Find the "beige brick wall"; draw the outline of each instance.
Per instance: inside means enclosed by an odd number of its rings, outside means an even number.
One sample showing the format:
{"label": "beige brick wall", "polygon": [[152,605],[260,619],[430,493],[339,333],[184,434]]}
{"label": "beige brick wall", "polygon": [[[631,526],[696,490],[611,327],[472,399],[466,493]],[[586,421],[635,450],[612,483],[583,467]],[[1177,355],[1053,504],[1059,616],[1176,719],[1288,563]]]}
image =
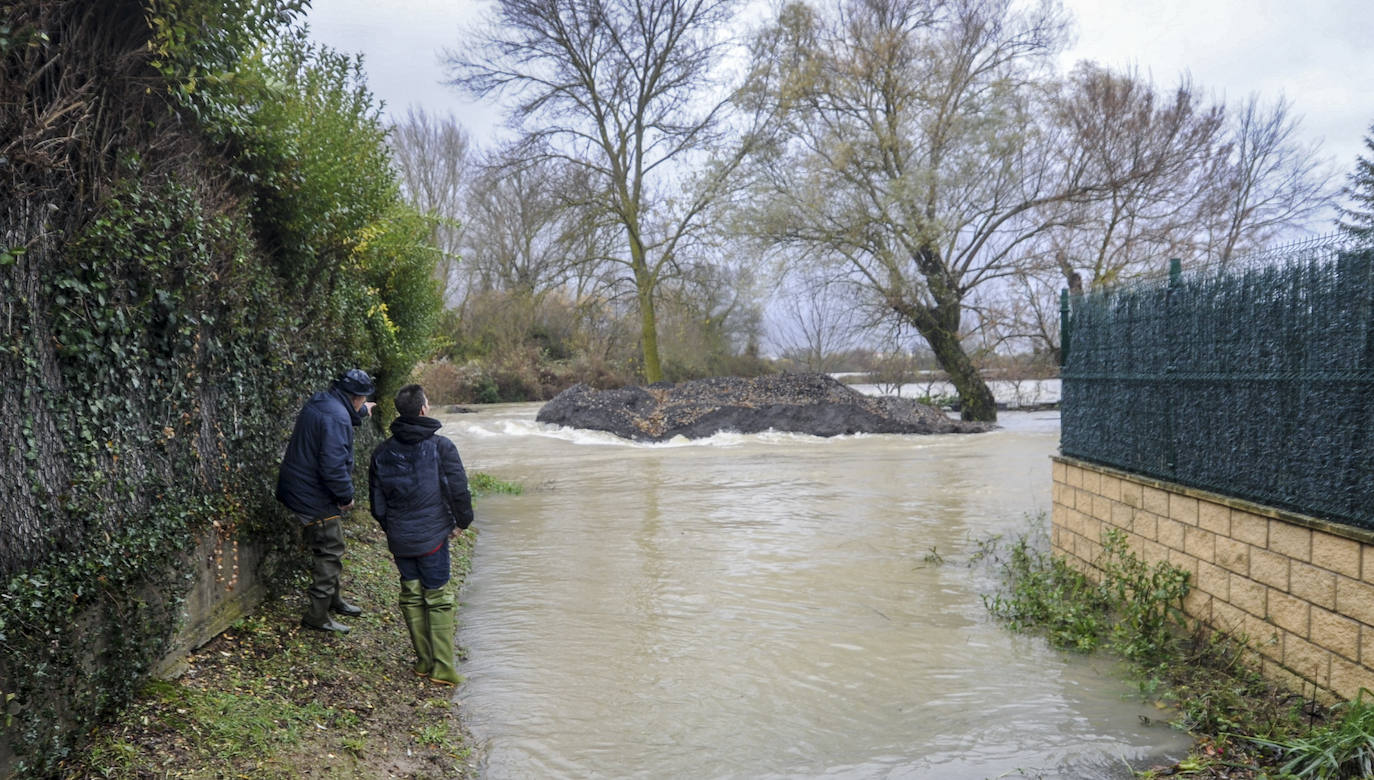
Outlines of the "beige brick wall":
{"label": "beige brick wall", "polygon": [[1148,562],[1166,561],[1191,573],[1192,590],[1184,606],[1189,615],[1214,628],[1249,640],[1261,668],[1268,675],[1289,685],[1314,684],[1330,695],[1351,699],[1364,687],[1374,690],[1374,532],[1324,521],[1059,456],[1053,462],[1052,541],[1056,554],[1085,571],[1100,554],[1102,532],[1114,528],[1124,532],[1131,548]]}

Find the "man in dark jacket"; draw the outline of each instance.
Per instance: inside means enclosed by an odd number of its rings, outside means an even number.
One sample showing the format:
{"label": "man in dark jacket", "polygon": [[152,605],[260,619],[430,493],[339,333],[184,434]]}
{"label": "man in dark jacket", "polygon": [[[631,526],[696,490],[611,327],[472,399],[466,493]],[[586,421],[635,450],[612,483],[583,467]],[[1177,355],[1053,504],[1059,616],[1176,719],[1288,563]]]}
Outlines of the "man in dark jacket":
{"label": "man in dark jacket", "polygon": [[413,671],[435,682],[453,686],[460,679],[454,667],[453,652],[455,598],[450,585],[449,539],[470,526],[474,518],[467,478],[457,447],[449,438],[434,435],[441,427],[440,421],[427,416],[430,407],[421,385],[410,384],[398,391],[395,402],[399,417],[389,426],[393,435],[375,450],[369,468],[371,511],[384,531],[401,578],[399,603],[417,658]]}
{"label": "man in dark jacket", "polygon": [[354,506],[354,491],[352,482],[354,430],[374,406],[365,399],[375,391],[372,380],[363,370],[349,369],[328,390],[317,393],[307,401],[298,416],[279,471],[276,496],[296,517],[302,525],[303,540],[312,552],[312,582],[308,590],[309,604],[301,625],[324,631],[346,634],[350,628],[331,619],[328,612],[351,616],[361,614],[361,609],[345,601],[339,591],[339,579],[342,569],[341,558],[345,550],[340,517]]}

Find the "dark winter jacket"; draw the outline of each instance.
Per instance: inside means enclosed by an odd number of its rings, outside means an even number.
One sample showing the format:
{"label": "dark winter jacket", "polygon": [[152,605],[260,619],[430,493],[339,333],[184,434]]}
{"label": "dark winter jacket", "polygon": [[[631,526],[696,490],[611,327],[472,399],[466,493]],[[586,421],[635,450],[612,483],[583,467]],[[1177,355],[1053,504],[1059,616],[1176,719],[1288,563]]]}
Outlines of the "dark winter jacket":
{"label": "dark winter jacket", "polygon": [[277,499],[294,512],[316,519],[339,515],[339,507],[353,502],[354,490],[351,477],[353,466],[354,427],[360,424],[362,417],[353,407],[349,395],[340,389],[334,388],[313,395],[299,413],[280,468],[276,492]]}
{"label": "dark winter jacket", "polygon": [[392,436],[377,448],[372,457],[369,470],[371,512],[385,531],[392,554],[398,557],[421,557],[437,550],[455,527],[465,529],[473,522],[471,496],[465,471],[455,444],[449,438],[434,435],[442,425],[439,420],[428,417],[400,417],[391,424]]}

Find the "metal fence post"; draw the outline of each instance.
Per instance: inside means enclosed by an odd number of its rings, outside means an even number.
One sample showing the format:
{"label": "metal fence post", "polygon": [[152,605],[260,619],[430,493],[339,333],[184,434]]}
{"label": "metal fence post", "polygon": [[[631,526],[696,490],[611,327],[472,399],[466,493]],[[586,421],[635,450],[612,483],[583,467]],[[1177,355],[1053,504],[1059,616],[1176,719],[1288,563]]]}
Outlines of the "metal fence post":
{"label": "metal fence post", "polygon": [[1165,420],[1167,441],[1166,460],[1166,469],[1171,479],[1177,475],[1177,448],[1175,419],[1177,415],[1176,395],[1178,391],[1176,382],[1172,381],[1172,376],[1176,371],[1176,361],[1178,352],[1177,333],[1175,326],[1175,295],[1181,284],[1181,258],[1171,258],[1169,264],[1169,279],[1166,294],[1166,307],[1167,359],[1165,367],[1166,380],[1165,385],[1166,401]]}
{"label": "metal fence post", "polygon": [[1061,346],[1058,363],[1061,368],[1065,365],[1068,357],[1070,345],[1070,315],[1069,292],[1068,288],[1061,288],[1060,304]]}

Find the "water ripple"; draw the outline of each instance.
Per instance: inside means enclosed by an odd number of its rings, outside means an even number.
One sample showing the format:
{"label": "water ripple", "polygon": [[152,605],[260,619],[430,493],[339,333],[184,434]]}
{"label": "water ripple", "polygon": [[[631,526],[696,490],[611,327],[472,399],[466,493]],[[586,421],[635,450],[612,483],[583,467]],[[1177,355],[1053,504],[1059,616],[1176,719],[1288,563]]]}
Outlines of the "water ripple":
{"label": "water ripple", "polygon": [[[1138,761],[1186,746],[1186,736],[1143,723],[1117,671],[1053,651],[1037,640],[1007,633],[982,611],[977,570],[963,565],[979,536],[1007,530],[1048,505],[1049,459],[1058,439],[1037,420],[1008,419],[1005,430],[977,436],[817,439],[768,434],[686,445],[609,445],[599,435],[540,428],[530,407],[446,419],[444,433],[456,439],[469,466],[542,488],[479,503],[474,570],[464,591],[460,640],[468,652],[460,695],[473,730],[486,744],[486,777],[927,778],[1041,777],[1106,778],[1119,774],[1122,758]],[[937,549],[944,565],[924,560]]]}

